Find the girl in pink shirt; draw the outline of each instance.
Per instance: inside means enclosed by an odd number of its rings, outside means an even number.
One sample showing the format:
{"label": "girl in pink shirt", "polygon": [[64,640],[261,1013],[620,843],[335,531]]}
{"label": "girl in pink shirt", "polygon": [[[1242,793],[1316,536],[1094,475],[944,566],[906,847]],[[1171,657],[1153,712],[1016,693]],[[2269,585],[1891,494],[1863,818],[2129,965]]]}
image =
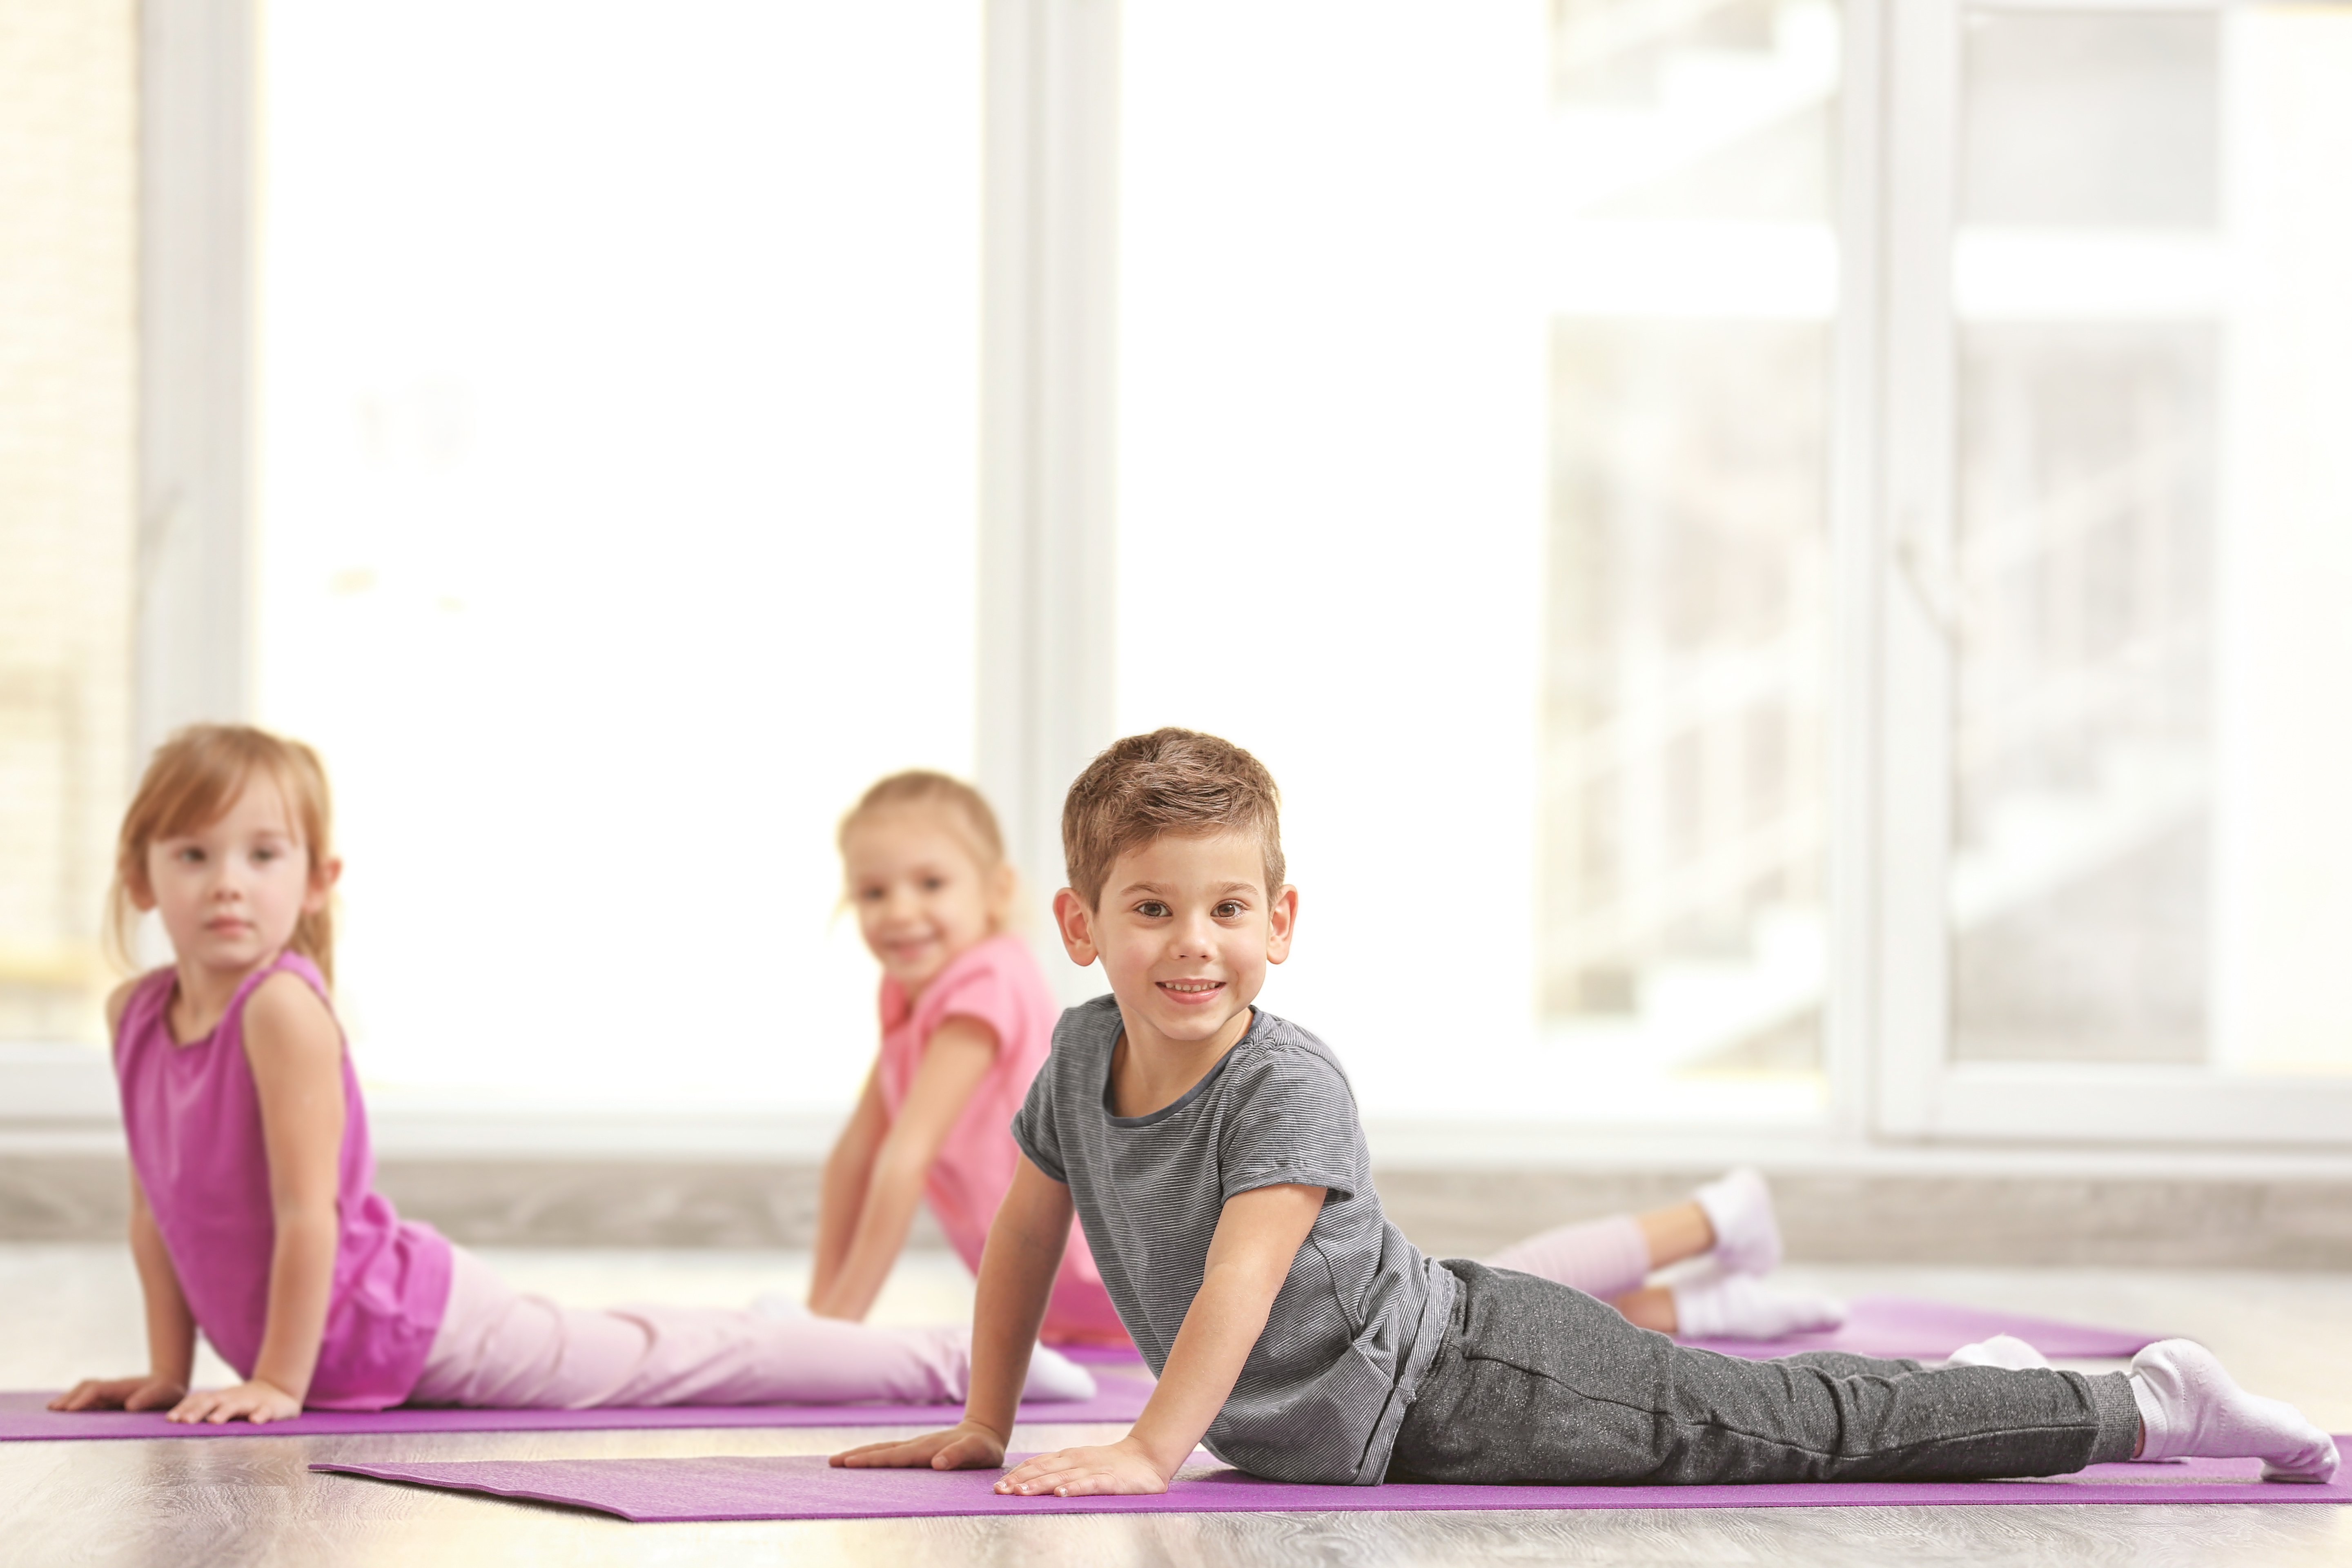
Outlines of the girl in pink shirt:
{"label": "girl in pink shirt", "polygon": [[[860,1320],[870,1310],[902,1247],[918,1202],[926,1196],[951,1246],[977,1274],[984,1239],[1019,1160],[1008,1127],[1048,1052],[1058,1009],[1024,942],[1004,930],[1016,888],[992,811],[975,789],[945,774],[919,771],[892,775],[871,787],[844,820],[839,834],[845,892],[868,947],[881,965],[879,1053],[856,1106],[825,1165],[810,1307],[817,1315]],[[1074,1226],[1041,1334],[1048,1343],[1129,1343],[1082,1236]]]}
{"label": "girl in pink shirt", "polygon": [[[244,726],[194,726],[159,749],[127,814],[119,843],[114,911],[119,947],[132,910],[158,911],[175,961],[119,988],[108,1004],[132,1177],[131,1245],[145,1299],[150,1365],[141,1375],[85,1381],[51,1403],[51,1409],[167,1409],[174,1421],[278,1420],[311,1407],[365,1411],[406,1403],[516,1407],[961,1401],[970,1373],[968,1330],[876,1328],[803,1316],[779,1321],[745,1311],[649,1307],[585,1312],[517,1293],[476,1257],[395,1211],[374,1188],[364,1104],[327,990],[333,964],[330,897],[341,868],[330,848],[327,781],[310,749]],[[1086,1371],[1048,1352],[1024,1397],[1081,1398],[1095,1392]],[[189,1392],[194,1336],[199,1328],[243,1380],[229,1389]]]}

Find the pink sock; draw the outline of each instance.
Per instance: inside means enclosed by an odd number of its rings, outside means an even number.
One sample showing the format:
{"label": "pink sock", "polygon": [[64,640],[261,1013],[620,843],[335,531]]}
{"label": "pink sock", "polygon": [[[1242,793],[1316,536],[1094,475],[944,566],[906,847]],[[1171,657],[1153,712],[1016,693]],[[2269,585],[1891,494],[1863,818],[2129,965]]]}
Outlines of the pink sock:
{"label": "pink sock", "polygon": [[1563,1284],[1607,1300],[1641,1288],[1651,1268],[1647,1242],[1638,1224],[1630,1216],[1621,1215],[1555,1228],[1515,1244],[1485,1261],[1492,1267],[1527,1273]]}

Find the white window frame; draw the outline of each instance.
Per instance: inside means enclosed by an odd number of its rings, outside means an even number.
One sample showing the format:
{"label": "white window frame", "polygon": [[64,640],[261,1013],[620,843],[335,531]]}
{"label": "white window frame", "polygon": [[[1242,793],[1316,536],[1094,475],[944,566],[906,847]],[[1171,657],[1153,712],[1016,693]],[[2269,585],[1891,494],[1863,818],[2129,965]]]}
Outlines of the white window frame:
{"label": "white window frame", "polygon": [[1849,16],[1883,17],[1883,213],[1874,227],[1885,258],[1881,376],[1884,393],[1879,561],[1866,578],[1879,602],[1880,674],[1873,726],[1882,806],[1873,878],[1877,932],[1871,1127],[1883,1139],[2340,1146],[2352,1141],[2352,1079],[2316,1076],[2234,1077],[2200,1067],[2143,1064],[1956,1062],[1951,1059],[1951,944],[1947,906],[1953,818],[1953,653],[1951,634],[1956,532],[1956,324],[1952,295],[1964,10],[2223,10],[2228,0],[1852,0]]}
{"label": "white window frame", "polygon": [[[2232,1077],[2187,1067],[1952,1063],[1947,898],[1952,809],[1950,595],[1954,536],[1954,326],[1949,283],[1955,214],[1961,0],[1846,0],[1840,161],[1841,298],[1834,330],[1830,510],[1834,610],[1830,731],[1832,972],[1823,1046],[1831,1103],[1821,1133],[1850,1145],[1974,1142],[2343,1147],[2352,1141],[2352,1079]],[[1001,806],[1020,864],[1055,865],[1062,784],[1112,733],[1114,500],[1118,0],[987,0],[978,773]],[[142,10],[140,754],[176,723],[249,712],[255,26],[253,0],[148,0]],[[2211,8],[2226,0],[2122,0],[2126,9]],[[2063,9],[2094,9],[2118,0],[2066,0]]]}

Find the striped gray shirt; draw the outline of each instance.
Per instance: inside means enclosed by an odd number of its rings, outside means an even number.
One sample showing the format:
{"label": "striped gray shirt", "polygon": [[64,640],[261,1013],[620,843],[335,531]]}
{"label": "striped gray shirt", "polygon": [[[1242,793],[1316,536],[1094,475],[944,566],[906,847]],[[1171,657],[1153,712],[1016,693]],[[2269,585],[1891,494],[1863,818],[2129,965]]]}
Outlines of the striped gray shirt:
{"label": "striped gray shirt", "polygon": [[1066,1011],[1056,1026],[1051,1054],[1012,1125],[1020,1148],[1047,1174],[1066,1184],[1110,1297],[1147,1362],[1159,1373],[1203,1278],[1206,1255],[1224,1203],[1239,1193],[1286,1183],[1327,1187],[1325,1205],[1273,1302],[1268,1321],[1204,1442],[1223,1461],[1272,1480],[1377,1485],[1412,1390],[1442,1340],[1455,1282],[1387,1223],[1370,1176],[1368,1151],[1349,1081],[1334,1053],[1314,1035],[1260,1009],[1242,1040],[1184,1097],[1144,1117],[1118,1118],[1110,1110],[1110,1068],[1122,1021],[1108,994]]}

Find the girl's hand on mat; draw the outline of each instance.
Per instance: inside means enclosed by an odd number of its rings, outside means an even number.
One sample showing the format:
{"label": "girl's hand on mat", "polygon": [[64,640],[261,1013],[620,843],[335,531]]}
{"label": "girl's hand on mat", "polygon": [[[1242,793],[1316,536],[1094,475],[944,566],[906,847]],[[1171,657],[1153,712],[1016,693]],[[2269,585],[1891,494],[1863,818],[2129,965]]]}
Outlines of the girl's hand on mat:
{"label": "girl's hand on mat", "polygon": [[184,1385],[149,1374],[114,1379],[86,1379],[47,1403],[47,1408],[53,1411],[111,1410],[145,1411],[167,1407],[177,1404],[187,1394]]}
{"label": "girl's hand on mat", "polygon": [[930,1468],[941,1470],[995,1467],[1003,1462],[1006,1438],[977,1423],[967,1421],[953,1428],[933,1432],[910,1440],[868,1444],[830,1456],[829,1464],[835,1468]]}
{"label": "girl's hand on mat", "polygon": [[1029,1496],[1148,1495],[1166,1492],[1168,1479],[1132,1436],[1109,1446],[1069,1448],[1034,1456],[1000,1479],[993,1489],[1000,1494]]}
{"label": "girl's hand on mat", "polygon": [[290,1418],[301,1414],[301,1401],[266,1381],[254,1379],[229,1388],[202,1391],[184,1396],[167,1415],[173,1422],[221,1424],[241,1417],[256,1425]]}

